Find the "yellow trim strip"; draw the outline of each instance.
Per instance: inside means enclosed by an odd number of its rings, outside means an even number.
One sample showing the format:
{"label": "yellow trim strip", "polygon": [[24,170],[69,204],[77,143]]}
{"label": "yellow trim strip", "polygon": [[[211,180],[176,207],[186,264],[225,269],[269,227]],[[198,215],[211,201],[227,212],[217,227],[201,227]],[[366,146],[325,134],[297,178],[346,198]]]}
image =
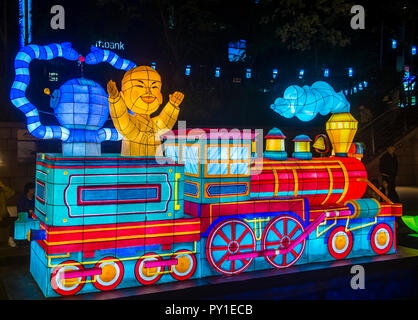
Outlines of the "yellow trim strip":
{"label": "yellow trim strip", "polygon": [[181,177],[181,174],[179,173],[175,173],[175,177],[174,196],[174,210],[180,210],[181,206],[178,203],[178,181]]}
{"label": "yellow trim strip", "polygon": [[277,170],[273,169],[273,172],[275,180],[274,193],[274,197],[276,197],[278,193],[279,187],[279,181],[278,177]]}
{"label": "yellow trim strip", "polygon": [[294,182],[294,196],[297,197],[297,193],[299,188],[298,176],[297,171],[298,170],[294,169],[291,171],[293,172]]}
{"label": "yellow trim strip", "polygon": [[326,197],[321,204],[322,205],[327,202],[327,201],[331,195],[332,194],[333,186],[333,177],[332,172],[330,168],[327,168],[327,169],[329,176],[329,189],[328,193]]}
{"label": "yellow trim strip", "polygon": [[342,194],[340,198],[336,203],[337,203],[341,202],[344,198],[347,192],[348,192],[349,184],[349,179],[347,171],[344,165],[339,161],[336,161],[339,163],[340,167],[343,172],[344,176],[344,189]]}
{"label": "yellow trim strip", "polygon": [[348,228],[349,222],[351,217],[347,218],[347,220],[345,228],[346,233],[347,231],[351,231],[355,230],[369,226],[371,226],[377,223],[377,215],[375,218],[375,221],[370,223],[358,226],[351,229]]}
{"label": "yellow trim strip", "polygon": [[327,228],[326,228],[320,232],[319,231],[319,226],[326,225],[326,222],[331,219],[326,218],[323,222],[318,225],[316,229],[316,236],[317,238],[326,232],[334,226],[336,225],[337,221],[337,219],[334,219],[334,223],[332,224]]}
{"label": "yellow trim strip", "polygon": [[[261,226],[261,222],[266,222],[270,221],[270,217],[263,219],[261,217],[259,218],[255,218],[251,220],[243,219],[248,223],[254,223],[254,231],[256,240],[261,240],[262,236],[262,231],[263,231]],[[259,230],[259,235],[258,237],[257,235],[257,230]],[[257,227],[257,221],[259,225],[259,229]]]}

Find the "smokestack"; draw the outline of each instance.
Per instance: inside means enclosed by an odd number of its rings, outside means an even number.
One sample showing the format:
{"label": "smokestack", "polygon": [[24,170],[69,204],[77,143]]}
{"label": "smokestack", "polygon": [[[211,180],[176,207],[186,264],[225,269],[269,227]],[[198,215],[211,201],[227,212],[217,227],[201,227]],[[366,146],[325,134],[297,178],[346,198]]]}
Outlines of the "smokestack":
{"label": "smokestack", "polygon": [[278,160],[282,161],[287,159],[287,153],[285,150],[285,145],[284,141],[286,137],[282,132],[281,130],[277,128],[272,128],[268,133],[265,138],[266,140],[266,151],[265,151],[263,156],[268,159],[274,160]]}
{"label": "smokestack", "polygon": [[343,113],[334,113],[326,123],[326,131],[329,137],[334,150],[335,156],[340,157],[346,157],[353,140],[358,128],[358,122],[348,111]]}

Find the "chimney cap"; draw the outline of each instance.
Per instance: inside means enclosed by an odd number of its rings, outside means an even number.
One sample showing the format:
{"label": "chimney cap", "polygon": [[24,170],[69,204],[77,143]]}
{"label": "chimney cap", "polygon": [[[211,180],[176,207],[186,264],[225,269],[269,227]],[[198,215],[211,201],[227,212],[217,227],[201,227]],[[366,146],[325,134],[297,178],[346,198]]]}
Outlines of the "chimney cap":
{"label": "chimney cap", "polygon": [[286,137],[282,132],[281,130],[275,127],[276,128],[272,128],[265,137],[265,139],[285,139]]}
{"label": "chimney cap", "polygon": [[300,135],[296,136],[293,140],[295,142],[310,142],[312,141],[309,136],[305,135]]}

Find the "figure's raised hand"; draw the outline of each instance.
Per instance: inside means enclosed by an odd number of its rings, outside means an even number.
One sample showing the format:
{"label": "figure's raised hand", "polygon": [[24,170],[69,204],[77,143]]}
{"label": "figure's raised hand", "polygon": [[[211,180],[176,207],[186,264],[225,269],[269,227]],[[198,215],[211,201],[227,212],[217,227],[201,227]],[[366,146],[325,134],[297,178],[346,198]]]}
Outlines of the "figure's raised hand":
{"label": "figure's raised hand", "polygon": [[116,98],[119,94],[119,92],[114,81],[110,80],[107,84],[107,91],[109,95],[110,98]]}
{"label": "figure's raised hand", "polygon": [[180,92],[177,91],[172,94],[169,95],[169,100],[174,106],[178,107],[182,102],[184,98],[184,94]]}

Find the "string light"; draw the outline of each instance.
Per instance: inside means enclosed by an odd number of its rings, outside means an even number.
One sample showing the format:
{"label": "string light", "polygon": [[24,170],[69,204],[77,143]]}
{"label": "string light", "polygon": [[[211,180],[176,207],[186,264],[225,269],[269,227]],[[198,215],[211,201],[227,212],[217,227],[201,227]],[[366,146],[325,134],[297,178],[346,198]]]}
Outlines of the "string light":
{"label": "string light", "polygon": [[278,75],[278,69],[273,69],[273,79],[277,79],[276,78]]}
{"label": "string light", "polygon": [[215,77],[219,78],[220,76],[220,67],[216,67],[215,72]]}
{"label": "string light", "polygon": [[190,76],[191,70],[191,65],[186,65],[185,74],[186,76]]}
{"label": "string light", "polygon": [[304,69],[300,69],[299,74],[299,79],[302,79],[304,74]]}

